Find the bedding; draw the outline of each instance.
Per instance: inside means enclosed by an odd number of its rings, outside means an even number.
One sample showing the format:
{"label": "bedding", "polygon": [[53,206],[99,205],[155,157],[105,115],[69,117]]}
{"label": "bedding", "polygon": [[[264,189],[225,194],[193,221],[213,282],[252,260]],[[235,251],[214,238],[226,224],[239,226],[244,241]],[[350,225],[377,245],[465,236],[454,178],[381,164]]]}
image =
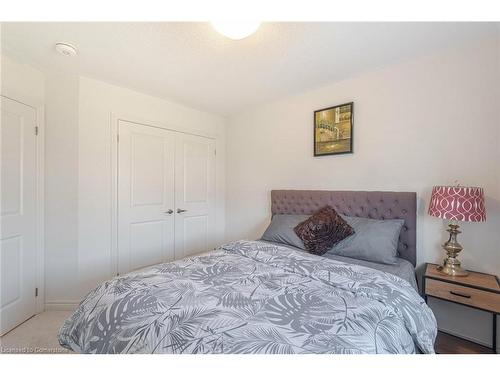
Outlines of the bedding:
{"label": "bedding", "polygon": [[277,214],[272,217],[271,222],[262,236],[262,240],[290,245],[305,250],[304,244],[294,231],[295,226],[308,219],[311,215],[292,215],[288,214],[282,215]]}
{"label": "bedding", "polygon": [[347,224],[345,220],[331,207],[327,205],[315,212],[311,217],[297,225],[294,230],[297,235],[302,241],[307,251],[313,254],[321,255],[325,253],[338,243],[354,233],[353,228]]}
{"label": "bedding", "polygon": [[334,260],[350,264],[355,264],[375,269],[383,272],[387,272],[398,277],[407,282],[418,292],[418,288],[415,275],[415,269],[411,263],[406,260],[397,257],[395,264],[386,264],[368,261],[352,258],[340,256],[332,254],[326,253],[323,257]]}
{"label": "bedding", "polygon": [[437,331],[435,316],[411,285],[394,275],[358,265],[349,264],[262,241],[238,241],[223,246],[208,254],[159,265],[118,277],[103,283],[87,295],[73,314],[60,329],[59,340],[62,346],[80,353],[415,353],[418,349],[424,353],[433,353],[433,346]]}
{"label": "bedding", "polygon": [[[309,252],[319,255],[329,254],[347,257],[384,264],[393,265],[399,264],[398,251],[398,243],[401,230],[404,225],[404,220],[400,219],[384,220],[378,220],[366,218],[346,216],[341,214],[340,216],[353,231],[329,248],[319,252],[308,248]],[[315,215],[277,214],[272,217],[271,222],[260,239],[263,240],[283,244],[306,250],[307,247],[296,230],[306,222],[311,220]],[[318,240],[312,242],[313,248]],[[319,227],[316,224],[314,228]]]}
{"label": "bedding", "polygon": [[[340,256],[327,252],[322,257],[350,264],[355,264],[370,268],[384,272],[387,272],[396,276],[407,282],[418,292],[418,286],[416,281],[415,270],[414,266],[408,261],[398,257],[396,260],[395,264],[385,264],[376,262],[372,262],[353,258]],[[300,251],[305,251],[302,249],[287,245],[276,243],[274,244],[280,246],[285,246],[293,250]]]}
{"label": "bedding", "polygon": [[395,264],[397,261],[397,254],[398,242],[402,226],[404,225],[404,220],[399,219],[385,220],[377,220],[359,217],[351,217],[342,215],[343,219],[354,229],[354,234],[344,239],[332,247],[329,251],[329,253],[337,255],[386,264]]}

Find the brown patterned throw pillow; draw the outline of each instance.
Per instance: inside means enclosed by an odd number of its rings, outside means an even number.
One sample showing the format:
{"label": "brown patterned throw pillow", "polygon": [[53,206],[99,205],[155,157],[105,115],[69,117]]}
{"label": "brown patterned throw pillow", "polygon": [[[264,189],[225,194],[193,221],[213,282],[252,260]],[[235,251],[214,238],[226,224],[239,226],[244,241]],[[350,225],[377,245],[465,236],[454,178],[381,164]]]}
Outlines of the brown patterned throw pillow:
{"label": "brown patterned throw pillow", "polygon": [[311,217],[297,225],[294,230],[298,237],[302,240],[307,251],[317,255],[322,255],[332,248],[337,243],[354,233],[353,228],[345,222],[343,218],[330,206],[325,206],[313,214]]}

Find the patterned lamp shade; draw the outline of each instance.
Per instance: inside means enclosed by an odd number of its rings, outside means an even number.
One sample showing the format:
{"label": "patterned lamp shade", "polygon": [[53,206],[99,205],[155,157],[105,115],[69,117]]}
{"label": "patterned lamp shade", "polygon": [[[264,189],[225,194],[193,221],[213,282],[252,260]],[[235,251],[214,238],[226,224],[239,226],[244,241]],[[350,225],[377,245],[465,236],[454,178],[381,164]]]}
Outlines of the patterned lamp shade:
{"label": "patterned lamp shade", "polygon": [[429,215],[445,219],[460,221],[478,222],[486,220],[486,212],[484,202],[484,193],[482,188],[476,187],[448,186],[434,186],[428,211]]}

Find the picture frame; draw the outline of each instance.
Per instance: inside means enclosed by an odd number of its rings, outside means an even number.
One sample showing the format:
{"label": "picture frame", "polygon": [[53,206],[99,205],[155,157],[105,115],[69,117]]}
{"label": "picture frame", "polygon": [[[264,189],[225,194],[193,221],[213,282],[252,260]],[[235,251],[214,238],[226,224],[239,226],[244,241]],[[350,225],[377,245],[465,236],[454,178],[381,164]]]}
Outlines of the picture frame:
{"label": "picture frame", "polygon": [[349,102],[342,104],[325,108],[314,111],[313,121],[314,145],[313,143],[314,156],[321,156],[345,154],[353,153],[353,102]]}

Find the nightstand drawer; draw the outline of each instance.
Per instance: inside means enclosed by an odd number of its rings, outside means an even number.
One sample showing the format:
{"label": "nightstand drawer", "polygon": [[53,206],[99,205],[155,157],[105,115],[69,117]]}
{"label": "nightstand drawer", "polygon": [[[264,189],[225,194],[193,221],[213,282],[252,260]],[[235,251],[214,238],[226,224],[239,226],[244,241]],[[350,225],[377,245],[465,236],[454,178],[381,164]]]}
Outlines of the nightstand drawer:
{"label": "nightstand drawer", "polygon": [[434,296],[440,298],[468,305],[493,312],[500,313],[500,294],[453,284],[432,279],[426,279],[425,293],[430,296]]}

